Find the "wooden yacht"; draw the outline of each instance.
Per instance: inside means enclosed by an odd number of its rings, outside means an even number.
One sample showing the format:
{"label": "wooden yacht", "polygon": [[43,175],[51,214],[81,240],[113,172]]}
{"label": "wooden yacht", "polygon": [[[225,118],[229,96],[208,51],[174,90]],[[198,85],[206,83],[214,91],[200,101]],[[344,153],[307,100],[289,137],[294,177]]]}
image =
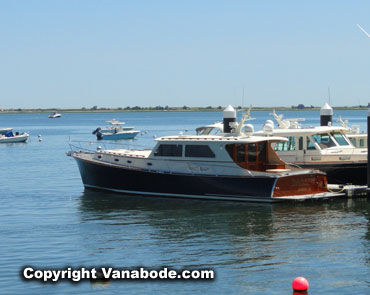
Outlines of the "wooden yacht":
{"label": "wooden yacht", "polygon": [[291,166],[282,161],[270,145],[283,141],[287,142],[285,138],[270,136],[272,137],[252,136],[252,130],[242,131],[243,122],[237,124],[233,118],[227,118],[236,111],[229,107],[224,112],[224,124],[225,128],[221,134],[215,135],[180,135],[157,138],[157,145],[152,149],[122,149],[98,150],[94,152],[77,151],[74,147],[69,154],[77,161],[83,183],[85,188],[111,191],[125,194],[172,197],[238,201],[251,201],[270,202],[288,200],[299,200],[334,197],[340,195],[327,192],[327,182],[325,173],[316,170],[304,169]]}

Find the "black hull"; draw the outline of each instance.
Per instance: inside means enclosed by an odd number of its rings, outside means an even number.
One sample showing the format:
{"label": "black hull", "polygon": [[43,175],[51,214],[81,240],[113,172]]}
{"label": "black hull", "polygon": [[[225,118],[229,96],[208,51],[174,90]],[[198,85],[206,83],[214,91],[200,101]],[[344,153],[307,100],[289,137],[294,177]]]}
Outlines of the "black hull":
{"label": "black hull", "polygon": [[210,176],[163,173],[132,169],[79,158],[80,157],[74,157],[78,165],[83,183],[86,188],[112,191],[120,193],[170,197],[194,198],[237,201],[247,201],[270,202],[274,200],[271,197],[277,177],[240,177],[218,176]]}
{"label": "black hull", "polygon": [[367,163],[337,163],[333,164],[309,164],[303,165],[305,164],[299,164],[300,167],[304,168],[317,169],[322,171],[327,174],[327,180],[328,184],[346,184],[363,185],[367,185]]}

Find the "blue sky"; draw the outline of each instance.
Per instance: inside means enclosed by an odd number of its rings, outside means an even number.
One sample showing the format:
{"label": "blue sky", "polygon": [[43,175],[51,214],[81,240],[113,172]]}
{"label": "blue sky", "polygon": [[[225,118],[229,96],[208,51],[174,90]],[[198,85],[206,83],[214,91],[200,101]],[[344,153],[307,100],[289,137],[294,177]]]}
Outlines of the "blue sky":
{"label": "blue sky", "polygon": [[243,105],[264,106],[289,106],[299,104],[322,106],[328,99],[328,86],[331,94],[331,105],[336,106],[367,104],[370,100],[370,40],[355,24],[359,24],[370,33],[370,1],[316,1],[265,1],[231,0],[227,1],[207,0],[168,1],[114,0],[63,1],[1,0],[0,5],[0,106],[4,108],[60,108],[141,106],[210,106]]}

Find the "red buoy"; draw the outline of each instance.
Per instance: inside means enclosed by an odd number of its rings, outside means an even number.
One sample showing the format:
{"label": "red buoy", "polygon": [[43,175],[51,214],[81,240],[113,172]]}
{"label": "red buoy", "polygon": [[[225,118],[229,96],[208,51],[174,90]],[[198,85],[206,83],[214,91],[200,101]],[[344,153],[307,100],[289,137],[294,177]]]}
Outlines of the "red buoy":
{"label": "red buoy", "polygon": [[303,277],[297,277],[293,280],[292,285],[292,287],[294,291],[307,291],[309,287],[309,284],[307,280]]}

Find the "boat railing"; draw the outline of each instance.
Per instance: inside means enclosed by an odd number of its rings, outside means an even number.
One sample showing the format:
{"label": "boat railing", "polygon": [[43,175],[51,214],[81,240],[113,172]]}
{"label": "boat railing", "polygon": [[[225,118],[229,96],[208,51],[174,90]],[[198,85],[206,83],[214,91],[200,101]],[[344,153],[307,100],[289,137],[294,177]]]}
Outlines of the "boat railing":
{"label": "boat railing", "polygon": [[136,150],[145,150],[152,149],[152,147],[141,145],[129,143],[119,143],[111,142],[93,141],[73,140],[69,140],[69,144],[71,152],[72,151],[81,151],[89,153],[93,153],[99,150],[123,149]]}

